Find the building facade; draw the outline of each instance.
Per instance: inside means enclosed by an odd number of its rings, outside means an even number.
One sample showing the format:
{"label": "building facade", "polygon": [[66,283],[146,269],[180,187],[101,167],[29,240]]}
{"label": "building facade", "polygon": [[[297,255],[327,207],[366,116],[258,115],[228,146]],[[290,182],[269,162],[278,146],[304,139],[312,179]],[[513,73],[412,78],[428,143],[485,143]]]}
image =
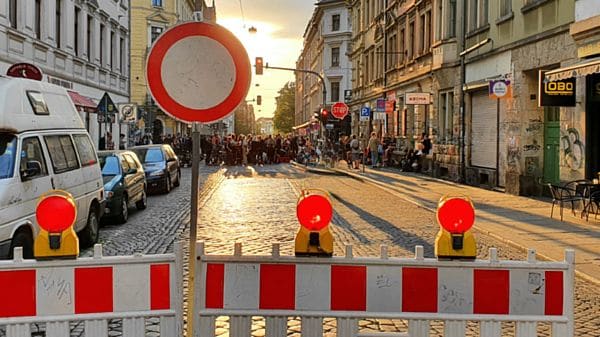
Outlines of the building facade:
{"label": "building facade", "polygon": [[274,125],[273,118],[269,117],[261,117],[256,120],[256,134],[263,135],[273,135],[274,133]]}
{"label": "building facade", "polygon": [[[318,73],[323,77],[325,84],[325,97],[323,97],[323,85],[315,74],[296,72],[296,107],[295,120],[296,130],[303,129],[303,134],[310,133],[319,134],[318,124],[312,123],[314,115],[324,108],[330,111],[331,106],[337,102],[343,102],[345,92],[351,89],[351,64],[348,57],[352,27],[349,18],[349,11],[345,0],[322,0],[317,2],[312,17],[307,26],[304,35],[304,46],[296,64],[297,69],[309,70]],[[342,120],[331,117],[327,123],[329,127],[324,135],[335,140],[342,133],[348,135],[350,132],[351,114]]]}
{"label": "building facade", "polygon": [[[194,0],[131,0],[131,34],[132,38],[131,49],[131,101],[138,106],[139,116],[137,137],[147,134],[152,135],[153,142],[159,142],[162,136],[169,135],[182,135],[191,133],[191,125],[175,120],[163,112],[155,103],[147,89],[145,74],[146,59],[155,40],[170,27],[178,23],[192,20],[194,11]],[[215,7],[208,7],[204,0],[202,14],[205,21],[216,21]],[[201,125],[201,134],[212,134],[217,128],[206,125]]]}
{"label": "building facade", "polygon": [[115,104],[126,103],[130,101],[129,86],[129,49],[130,31],[129,20],[130,4],[128,0],[5,0],[0,2],[0,73],[4,74],[11,65],[17,63],[31,63],[40,68],[43,74],[43,80],[65,87],[73,99],[90,134],[97,147],[102,136],[114,135],[111,146],[119,147],[120,137],[115,135],[128,134],[128,124],[121,123],[117,113],[112,122],[99,122],[96,106],[106,92]]}

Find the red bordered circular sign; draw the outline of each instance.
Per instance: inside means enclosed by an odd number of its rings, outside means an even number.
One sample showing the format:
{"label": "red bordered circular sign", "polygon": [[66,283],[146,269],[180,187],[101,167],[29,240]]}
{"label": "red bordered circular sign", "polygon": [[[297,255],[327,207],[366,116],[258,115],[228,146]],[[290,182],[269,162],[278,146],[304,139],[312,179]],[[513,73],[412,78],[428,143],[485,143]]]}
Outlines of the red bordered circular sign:
{"label": "red bordered circular sign", "polygon": [[249,59],[245,49],[238,39],[230,32],[219,25],[201,22],[191,22],[177,25],[169,29],[156,40],[149,54],[146,65],[146,80],[150,93],[159,107],[172,117],[187,122],[213,122],[228,116],[245,99],[251,83],[251,68]]}

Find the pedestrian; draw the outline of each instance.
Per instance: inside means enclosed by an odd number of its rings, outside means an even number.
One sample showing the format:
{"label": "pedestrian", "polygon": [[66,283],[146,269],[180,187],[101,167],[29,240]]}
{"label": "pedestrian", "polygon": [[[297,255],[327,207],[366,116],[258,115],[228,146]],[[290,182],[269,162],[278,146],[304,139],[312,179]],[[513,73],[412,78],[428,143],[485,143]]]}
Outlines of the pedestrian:
{"label": "pedestrian", "polygon": [[350,142],[352,161],[353,165],[352,165],[354,169],[359,169],[360,162],[361,158],[361,152],[359,140],[357,139],[356,135],[352,135],[352,139]]}
{"label": "pedestrian", "polygon": [[371,162],[372,168],[376,168],[378,163],[379,149],[380,142],[377,136],[376,132],[372,132],[368,144],[368,148],[371,155]]}

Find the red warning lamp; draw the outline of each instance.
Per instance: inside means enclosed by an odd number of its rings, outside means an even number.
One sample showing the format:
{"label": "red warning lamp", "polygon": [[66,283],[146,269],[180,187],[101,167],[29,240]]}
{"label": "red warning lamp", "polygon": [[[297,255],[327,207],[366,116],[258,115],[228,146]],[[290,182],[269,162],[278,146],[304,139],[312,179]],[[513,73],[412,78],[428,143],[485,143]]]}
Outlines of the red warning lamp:
{"label": "red warning lamp", "polygon": [[52,195],[43,199],[38,205],[36,212],[36,216],[39,226],[50,233],[59,233],[65,230],[75,222],[76,214],[76,208],[72,201],[60,195]]}
{"label": "red warning lamp", "polygon": [[475,214],[474,207],[470,199],[466,197],[451,197],[443,196],[439,202],[437,212],[437,221],[441,227],[436,237],[435,244],[435,255],[440,259],[476,259],[476,244],[474,236],[470,230],[475,222]]}
{"label": "red warning lamp", "polygon": [[73,228],[77,215],[77,211],[74,199],[68,192],[58,190],[54,190],[47,193],[41,197],[36,209],[36,217],[40,230],[34,242],[34,255],[36,259],[65,258],[76,258],[79,254],[79,242],[76,234]]}
{"label": "red warning lamp", "polygon": [[329,112],[325,109],[322,109],[321,112],[322,120],[325,121],[327,120]]}
{"label": "red warning lamp", "polygon": [[[329,229],[329,224],[333,215],[333,209],[327,193],[328,192],[317,189],[303,190],[297,205],[297,217],[301,225],[295,239],[295,256],[332,256],[333,252],[333,237]],[[309,193],[313,190],[313,194]]]}
{"label": "red warning lamp", "polygon": [[473,225],[475,218],[474,208],[470,201],[460,198],[453,198],[443,202],[438,209],[437,214],[437,219],[440,225],[449,232],[453,234],[459,234],[464,233],[470,229]]}
{"label": "red warning lamp", "polygon": [[297,206],[297,216],[299,221],[302,226],[311,231],[319,231],[327,226],[332,218],[333,212],[332,206],[324,196],[314,194],[302,199]]}

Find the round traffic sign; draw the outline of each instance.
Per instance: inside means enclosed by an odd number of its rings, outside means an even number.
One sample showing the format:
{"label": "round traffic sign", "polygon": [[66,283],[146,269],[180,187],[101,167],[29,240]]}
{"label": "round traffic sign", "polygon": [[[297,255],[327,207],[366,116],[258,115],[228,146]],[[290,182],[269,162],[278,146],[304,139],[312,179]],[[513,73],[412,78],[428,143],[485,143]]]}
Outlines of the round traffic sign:
{"label": "round traffic sign", "polygon": [[332,115],[337,118],[339,119],[343,119],[348,113],[349,109],[347,105],[342,102],[338,102],[333,105],[332,110]]}
{"label": "round traffic sign", "polygon": [[245,99],[251,83],[251,66],[246,50],[240,42],[231,32],[216,24],[201,22],[190,22],[177,25],[164,32],[155,42],[149,54],[146,65],[146,79],[149,91],[159,107],[173,118],[188,122],[213,122],[228,116]]}
{"label": "round traffic sign", "polygon": [[297,205],[297,217],[301,225],[307,229],[317,231],[326,227],[329,223],[332,217],[333,213],[332,205],[326,197],[317,194],[313,194],[302,198]]}
{"label": "round traffic sign", "polygon": [[51,233],[58,233],[64,231],[75,223],[77,213],[75,204],[70,195],[64,194],[50,194],[50,195],[43,197],[36,207],[36,214],[37,222],[41,228]]}
{"label": "round traffic sign", "polygon": [[455,197],[453,198],[445,199],[440,204],[437,211],[437,218],[440,225],[449,232],[455,234],[460,234],[465,232],[473,226],[475,218],[474,208],[469,199]]}

